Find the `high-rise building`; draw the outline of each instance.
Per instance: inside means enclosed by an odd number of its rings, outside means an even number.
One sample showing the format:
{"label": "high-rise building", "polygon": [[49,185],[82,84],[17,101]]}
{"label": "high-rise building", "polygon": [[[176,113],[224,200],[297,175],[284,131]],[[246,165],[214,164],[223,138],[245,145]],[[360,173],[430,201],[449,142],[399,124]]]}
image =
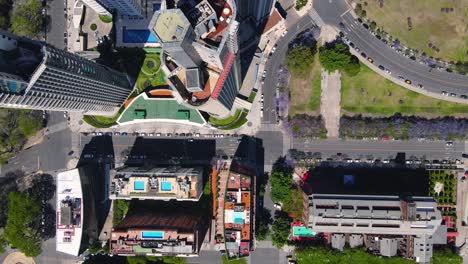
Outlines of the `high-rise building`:
{"label": "high-rise building", "polygon": [[120,15],[135,16],[141,16],[142,12],[142,6],[141,0],[82,0],[86,5],[96,11],[97,13],[106,15],[110,14],[108,11],[117,10]]}
{"label": "high-rise building", "polygon": [[131,92],[132,88],[125,74],[119,72],[76,55],[56,48],[41,42],[18,37],[0,30],[0,107],[61,111],[74,111],[89,114],[98,114],[111,115],[119,109]]}
{"label": "high-rise building", "polygon": [[258,23],[269,16],[272,10],[274,1],[272,0],[235,0],[238,9],[239,15],[243,20],[250,17],[254,19]]}
{"label": "high-rise building", "polygon": [[163,49],[161,58],[162,68],[171,87],[178,91],[178,100],[195,108],[206,112],[218,118],[229,116],[233,109],[233,104],[241,85],[240,62],[238,56],[238,30],[239,24],[236,20],[236,6],[231,0],[204,0],[199,2],[191,1],[179,1],[178,6],[167,5],[167,9],[155,13],[150,23],[149,28],[159,39]]}

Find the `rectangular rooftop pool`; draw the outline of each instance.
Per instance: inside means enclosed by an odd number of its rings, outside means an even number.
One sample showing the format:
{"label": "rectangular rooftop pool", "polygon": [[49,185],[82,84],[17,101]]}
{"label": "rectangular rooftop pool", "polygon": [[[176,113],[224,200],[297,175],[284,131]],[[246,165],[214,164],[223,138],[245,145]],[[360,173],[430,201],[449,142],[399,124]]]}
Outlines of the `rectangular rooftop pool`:
{"label": "rectangular rooftop pool", "polygon": [[164,232],[162,231],[142,231],[141,234],[142,238],[162,239],[164,236]]}
{"label": "rectangular rooftop pool", "polygon": [[141,191],[145,189],[145,182],[143,181],[135,181],[134,184],[134,190],[136,190]]}
{"label": "rectangular rooftop pool", "polygon": [[125,43],[157,43],[159,42],[155,35],[150,32],[150,30],[144,29],[126,29],[126,27],[123,27],[122,30],[123,37],[122,41]]}

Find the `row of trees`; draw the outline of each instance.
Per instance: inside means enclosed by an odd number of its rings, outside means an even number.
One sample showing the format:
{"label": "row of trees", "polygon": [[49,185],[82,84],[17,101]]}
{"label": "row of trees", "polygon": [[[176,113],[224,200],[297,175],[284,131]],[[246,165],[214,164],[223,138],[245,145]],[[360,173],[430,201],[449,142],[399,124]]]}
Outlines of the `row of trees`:
{"label": "row of trees", "polygon": [[304,114],[297,114],[287,120],[283,120],[283,125],[285,129],[284,129],[290,136],[297,137],[322,138],[326,138],[327,130],[326,130],[324,121],[321,116],[312,116]]}
{"label": "row of trees", "polygon": [[468,134],[468,119],[462,119],[451,117],[446,117],[433,119],[429,119],[413,116],[404,116],[397,114],[389,117],[377,118],[364,117],[360,115],[352,117],[348,116],[341,117],[340,122],[340,137],[345,138],[352,138],[359,139],[373,137],[388,137],[405,140],[423,138],[431,140],[453,140],[458,139],[462,140],[466,138]]}

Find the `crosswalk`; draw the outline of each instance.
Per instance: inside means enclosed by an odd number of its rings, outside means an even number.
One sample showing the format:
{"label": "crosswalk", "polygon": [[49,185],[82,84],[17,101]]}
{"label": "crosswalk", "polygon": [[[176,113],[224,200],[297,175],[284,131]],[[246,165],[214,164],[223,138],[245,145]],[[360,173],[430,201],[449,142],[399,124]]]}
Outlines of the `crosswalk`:
{"label": "crosswalk", "polygon": [[311,8],[308,14],[309,14],[309,15],[315,22],[318,27],[321,27],[326,24],[324,22],[322,19],[318,14],[316,10],[313,8]]}

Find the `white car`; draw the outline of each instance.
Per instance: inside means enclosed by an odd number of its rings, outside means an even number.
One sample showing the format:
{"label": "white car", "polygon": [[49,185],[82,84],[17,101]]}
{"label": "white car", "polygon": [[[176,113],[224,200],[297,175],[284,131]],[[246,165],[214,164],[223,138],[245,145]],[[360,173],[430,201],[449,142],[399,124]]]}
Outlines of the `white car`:
{"label": "white car", "polygon": [[273,203],[275,204],[273,205],[275,209],[280,210],[282,210],[282,208],[281,204],[277,203]]}
{"label": "white car", "polygon": [[156,136],[159,137],[161,136],[161,133],[156,133]]}
{"label": "white car", "polygon": [[388,164],[390,161],[387,159],[383,160],[384,165],[385,164]]}
{"label": "white car", "polygon": [[286,29],[282,34],[281,36],[284,37],[288,32]]}
{"label": "white car", "polygon": [[200,137],[200,133],[196,133],[195,136],[195,137],[199,138]]}

